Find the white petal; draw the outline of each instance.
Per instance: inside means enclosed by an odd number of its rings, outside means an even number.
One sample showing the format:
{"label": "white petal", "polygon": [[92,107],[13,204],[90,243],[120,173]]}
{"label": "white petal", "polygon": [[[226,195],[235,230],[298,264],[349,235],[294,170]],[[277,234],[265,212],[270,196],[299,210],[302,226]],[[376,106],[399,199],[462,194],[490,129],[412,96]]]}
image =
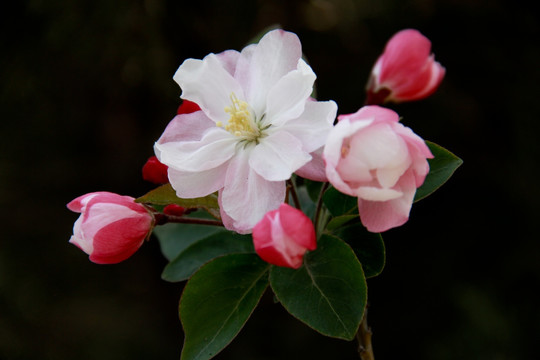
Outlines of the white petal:
{"label": "white petal", "polygon": [[372,201],[386,201],[399,198],[404,194],[400,191],[389,189],[384,189],[373,187],[364,186],[356,189],[357,196],[365,200]]}
{"label": "white petal", "polygon": [[270,90],[267,97],[266,106],[266,121],[273,125],[278,126],[292,119],[299,117],[304,110],[306,102],[313,90],[313,84],[316,78],[311,68],[300,58],[298,65],[298,70],[291,71],[280,79]]}
{"label": "white petal", "polygon": [[209,54],[203,60],[189,59],[185,60],[174,75],[174,80],[179,84],[183,91],[181,97],[197,103],[209,118],[216,122],[221,120],[224,124],[229,118],[229,114],[225,112],[225,107],[231,106],[231,94],[234,93],[238,99],[244,100],[244,92],[239,84],[228,71],[215,54]]}
{"label": "white petal", "polygon": [[250,56],[249,66],[238,67],[235,75],[239,78],[243,85],[247,101],[259,116],[264,112],[268,91],[284,76],[291,71],[296,70],[298,65],[298,61],[301,57],[301,45],[299,39],[295,34],[281,30],[276,30],[268,32],[251,51]]}
{"label": "white petal", "polygon": [[337,105],[332,101],[319,102],[315,101],[306,101],[304,111],[298,118],[287,122],[284,126],[284,129],[296,137],[302,142],[304,150],[310,153],[320,148],[324,145],[329,134],[333,127],[333,123],[336,117]]}
{"label": "white petal", "polygon": [[166,165],[177,170],[195,172],[208,170],[216,167],[222,164],[228,160],[234,155],[237,139],[228,132],[218,127],[208,130],[200,141],[171,142],[163,144],[156,143],[155,147],[160,155],[159,160]]}
{"label": "white petal", "polygon": [[280,131],[273,133],[266,137],[252,150],[249,162],[250,167],[261,176],[268,181],[281,181],[289,179],[293,172],[294,172],[311,160],[311,156],[302,147],[302,143],[294,136],[284,131]]}
{"label": "white petal", "polygon": [[251,230],[256,223],[263,218],[266,213],[271,210],[277,209],[284,200],[286,187],[284,181],[267,181],[250,168],[248,161],[249,157],[249,152],[245,151],[240,153],[231,160],[226,176],[225,185],[220,195],[221,199],[222,211],[226,213],[230,218],[234,220],[234,227],[239,230],[245,232]]}
{"label": "white petal", "polygon": [[168,171],[169,180],[172,186],[175,190],[178,197],[183,198],[190,198],[203,197],[212,193],[222,188],[224,184],[228,163],[226,163],[214,168],[206,171],[198,172],[188,172],[180,171],[169,168]]}
{"label": "white petal", "polygon": [[175,141],[187,141],[200,140],[205,132],[208,128],[215,127],[215,123],[211,120],[201,111],[197,111],[193,113],[177,115],[170,121],[165,130],[159,139],[157,143],[165,143]]}

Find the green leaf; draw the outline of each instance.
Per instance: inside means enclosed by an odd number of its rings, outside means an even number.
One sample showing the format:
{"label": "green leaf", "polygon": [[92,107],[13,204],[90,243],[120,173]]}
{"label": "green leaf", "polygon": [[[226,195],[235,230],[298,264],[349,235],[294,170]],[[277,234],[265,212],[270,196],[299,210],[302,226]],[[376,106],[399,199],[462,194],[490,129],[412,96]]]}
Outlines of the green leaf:
{"label": "green leaf", "polygon": [[182,281],[186,280],[198,270],[202,265],[215,258],[223,255],[235,253],[254,253],[252,238],[248,235],[242,235],[228,231],[221,231],[199,240],[193,243],[182,251],[177,257],[166,266],[162,274],[162,279],[167,281],[174,282]]}
{"label": "green leaf", "polygon": [[338,238],[325,234],[320,239],[316,250],[306,254],[303,266],[298,270],[273,266],[270,273],[270,284],[277,298],[291,314],[311,327],[324,335],[348,340],[352,340],[356,333],[363,315],[367,299],[367,289],[362,267],[350,247]]}
{"label": "green leaf", "polygon": [[[208,225],[190,224],[170,223],[155,227],[153,232],[159,240],[161,250],[165,257],[170,261],[176,258],[181,252],[192,244],[200,240],[218,232],[223,231],[222,227]],[[197,212],[188,216],[204,217]]]}
{"label": "green leaf", "polygon": [[330,187],[323,196],[323,201],[329,211],[335,217],[342,215],[349,215],[358,214],[357,203],[358,202],[357,198],[353,197],[347,195],[342,193],[333,187]]}
{"label": "green leaf", "polygon": [[317,202],[322,188],[324,184],[325,183],[310,180],[306,179],[303,179],[303,182],[311,199],[313,202]]}
{"label": "green leaf", "polygon": [[355,219],[358,219],[359,215],[357,214],[353,214],[355,215],[344,215],[333,218],[330,221],[326,226],[327,230],[332,231]]}
{"label": "green leaf", "polygon": [[451,176],[454,172],[463,162],[461,159],[446,149],[434,143],[426,141],[427,146],[429,147],[434,157],[433,159],[428,159],[430,170],[422,186],[417,189],[415,196],[415,202],[420,200],[426,197],[432,193],[445,183]]}
{"label": "green leaf", "polygon": [[170,184],[165,184],[136,199],[135,202],[140,203],[144,203],[156,205],[165,205],[174,204],[193,209],[203,209],[210,213],[215,218],[220,219],[218,199],[217,194],[211,194],[201,198],[183,199],[177,197],[175,191]]}
{"label": "green leaf", "polygon": [[381,273],[385,265],[385,248],[383,239],[381,234],[369,232],[360,222],[346,226],[334,229],[334,234],[348,244],[353,249],[361,264],[366,278],[375,277]]}
{"label": "green leaf", "polygon": [[264,262],[255,254],[230,254],[216,259],[205,265],[193,275],[186,285],[180,301],[179,312],[185,334],[185,339],[182,351],[181,360],[203,360],[210,359],[230,343],[242,328],[258,303],[268,284],[267,273],[270,265]]}

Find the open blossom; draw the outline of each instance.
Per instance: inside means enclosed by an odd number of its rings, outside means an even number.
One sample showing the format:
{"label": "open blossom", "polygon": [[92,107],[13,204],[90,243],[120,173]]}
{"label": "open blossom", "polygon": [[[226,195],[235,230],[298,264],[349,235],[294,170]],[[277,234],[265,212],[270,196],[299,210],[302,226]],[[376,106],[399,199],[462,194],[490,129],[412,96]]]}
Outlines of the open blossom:
{"label": "open blossom", "polygon": [[182,89],[182,98],[196,103],[202,111],[178,115],[173,119],[155,145],[155,151],[160,161],[169,167],[168,174],[170,182],[180,198],[202,197],[218,191],[222,219],[226,227],[241,233],[248,233],[259,220],[269,211],[277,208],[284,201],[286,189],[285,182],[293,173],[312,161],[311,154],[323,146],[335,118],[337,107],[333,101],[322,102],[314,101],[310,98],[316,76],[311,69],[301,58],[302,54],[300,41],[295,34],[279,30],[268,32],[257,44],[250,45],[239,52],[231,50],[216,54],[209,54],[203,60],[187,59],[177,70],[174,79]]}
{"label": "open blossom", "polygon": [[277,209],[269,212],[254,226],[252,236],[255,250],[262,259],[272,264],[285,267],[298,268],[303,264],[303,257],[307,250],[314,250],[316,247],[316,237],[313,224],[309,218],[301,211],[284,203]]}
{"label": "open blossom", "polygon": [[95,192],[80,196],[69,203],[67,207],[71,210],[81,214],[74,224],[73,235],[69,241],[88,254],[91,261],[101,264],[111,264],[120,262],[128,258],[137,251],[149,234],[152,228],[153,218],[143,206],[134,202],[134,198],[107,192]]}
{"label": "open blossom", "polygon": [[408,219],[416,190],[422,184],[429,171],[429,165],[426,159],[433,157],[424,140],[400,123],[398,114],[391,110],[377,106],[366,106],[353,114],[338,116],[339,121],[329,135],[323,154],[326,164],[326,172],[329,180],[336,189],[348,195],[358,197],[358,205],[361,221],[368,230],[374,232],[381,232],[404,224]]}
{"label": "open blossom", "polygon": [[445,68],[434,60],[434,56],[431,52],[431,42],[417,30],[407,29],[399,32],[392,37],[387,44],[383,53],[378,59],[373,67],[367,87],[367,104],[381,104],[388,101],[399,102],[417,100],[425,98],[432,94],[440,84],[445,74]]}

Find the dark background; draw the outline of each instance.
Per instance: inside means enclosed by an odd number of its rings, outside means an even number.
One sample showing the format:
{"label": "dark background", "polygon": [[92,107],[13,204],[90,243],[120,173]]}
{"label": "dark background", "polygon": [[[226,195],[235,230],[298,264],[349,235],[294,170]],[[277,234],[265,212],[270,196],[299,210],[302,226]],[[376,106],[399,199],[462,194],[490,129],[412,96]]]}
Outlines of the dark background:
{"label": "dark background", "polygon": [[[185,58],[201,58],[208,53],[240,48],[262,29],[275,23],[299,35],[306,55],[318,77],[318,95],[320,100],[335,99],[341,113],[355,112],[362,104],[369,70],[391,35],[407,26],[418,29],[431,39],[436,57],[448,70],[439,91],[424,101],[392,106],[419,135],[447,147],[466,161],[449,183],[429,198],[415,205],[407,225],[386,233],[387,266],[380,277],[369,280],[370,315],[376,359],[476,360],[537,359],[540,332],[540,239],[535,230],[538,214],[538,96],[540,47],[538,14],[519,1],[485,0],[402,0],[222,1],[33,0],[11,2],[0,14],[0,207],[1,211],[0,270],[0,359],[179,359],[183,336],[176,311],[182,285],[166,283],[159,278],[165,262],[154,239],[131,258],[119,265],[101,266],[89,262],[86,255],[67,243],[77,216],[66,209],[65,204],[83,193],[105,190],[138,197],[153,187],[141,179],[140,169],[152,152],[152,145],[176,111],[181,91],[171,77]],[[355,359],[355,343],[325,338],[293,319],[267,295],[237,339],[216,359]]]}

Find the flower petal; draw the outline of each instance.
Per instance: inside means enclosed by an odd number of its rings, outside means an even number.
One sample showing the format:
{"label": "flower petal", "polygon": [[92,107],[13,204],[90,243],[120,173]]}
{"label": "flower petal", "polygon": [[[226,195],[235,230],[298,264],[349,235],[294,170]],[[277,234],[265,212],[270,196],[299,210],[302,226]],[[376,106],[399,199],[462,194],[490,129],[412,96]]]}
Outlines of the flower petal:
{"label": "flower petal", "polygon": [[224,164],[209,170],[198,172],[192,172],[180,171],[169,168],[168,173],[170,183],[175,190],[178,197],[183,198],[191,198],[204,197],[217,191],[224,186],[225,176],[227,171],[228,163],[224,163]]}
{"label": "flower petal", "polygon": [[223,65],[222,61],[214,54],[209,54],[203,60],[187,59],[178,69],[173,78],[179,84],[182,89],[182,93],[181,98],[189,100],[197,103],[208,117],[215,122],[220,121],[224,123],[228,120],[229,114],[224,111],[225,107],[230,106],[231,100],[231,94],[235,94],[240,99],[244,99],[244,93],[240,85]]}
{"label": "flower petal", "polygon": [[200,140],[207,129],[215,127],[215,123],[211,120],[201,111],[197,111],[189,114],[181,114],[174,117],[169,123],[158,141],[161,144],[176,141],[191,141]]}
{"label": "flower petal", "polygon": [[215,127],[206,132],[200,141],[171,142],[162,144],[158,143],[155,144],[156,154],[159,154],[159,160],[164,164],[179,171],[205,171],[216,167],[222,164],[231,158],[234,154],[237,141],[231,134],[223,129]]}
{"label": "flower petal", "polygon": [[[275,30],[267,33],[252,50],[246,53],[250,57],[248,66],[238,67],[235,76],[239,78],[244,88],[246,99],[258,116],[262,116],[266,107],[267,95],[270,89],[284,76],[289,72],[297,69],[298,62],[302,54],[300,41],[295,33],[286,32],[282,30]],[[239,62],[244,60],[239,59]]]}
{"label": "flower petal", "polygon": [[285,131],[279,131],[270,134],[266,137],[251,151],[251,155],[249,159],[249,166],[258,174],[268,181],[281,181],[289,179],[293,172],[297,170],[311,160],[311,155],[302,149],[302,144],[297,138]]}
{"label": "flower petal", "polygon": [[248,151],[238,153],[230,162],[226,175],[224,188],[221,191],[221,210],[234,220],[234,229],[245,232],[250,232],[254,225],[269,211],[278,208],[285,198],[286,187],[284,181],[268,181],[256,173],[249,165],[249,155]]}
{"label": "flower petal", "polygon": [[297,118],[286,123],[284,129],[302,142],[304,150],[310,153],[324,146],[329,133],[333,127],[333,123],[336,117],[337,107],[335,101],[307,101],[305,105],[304,112]]}
{"label": "flower petal", "polygon": [[265,118],[267,123],[277,126],[284,124],[289,120],[297,118],[303,113],[306,102],[313,90],[313,86],[316,76],[310,67],[301,59],[298,62],[298,70],[291,71],[280,79],[269,91],[266,101]]}
{"label": "flower petal", "polygon": [[312,160],[303,166],[295,172],[297,175],[310,180],[322,182],[326,182],[328,181],[325,170],[325,166],[324,161],[322,156],[322,152],[323,148],[322,147],[317,150],[310,153]]}

